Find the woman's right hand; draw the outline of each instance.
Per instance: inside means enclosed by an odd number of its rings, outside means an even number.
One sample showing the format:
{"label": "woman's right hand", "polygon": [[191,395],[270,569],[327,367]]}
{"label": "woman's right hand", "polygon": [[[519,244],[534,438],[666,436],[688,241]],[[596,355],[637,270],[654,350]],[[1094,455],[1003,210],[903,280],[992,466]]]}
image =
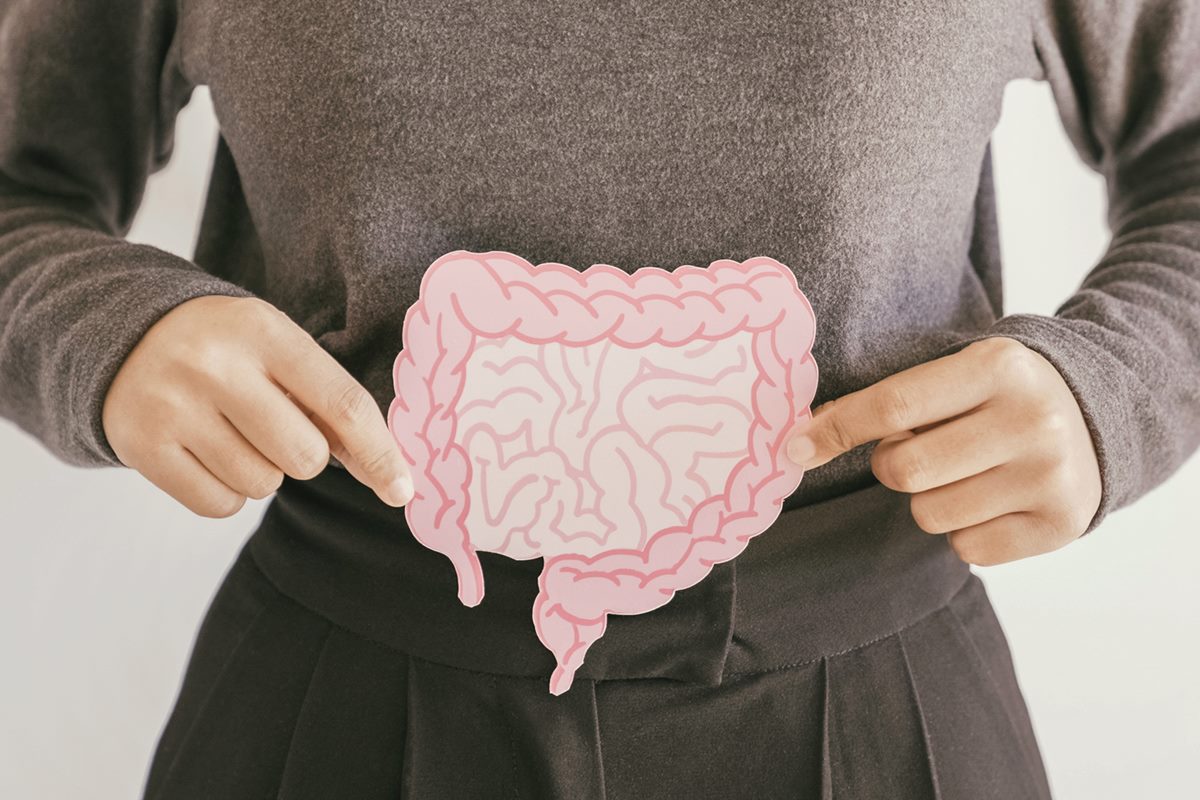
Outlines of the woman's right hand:
{"label": "woman's right hand", "polygon": [[124,361],[106,395],[102,412],[104,432],[118,458],[194,512],[207,517],[227,517],[241,509],[248,497],[262,499],[277,490],[285,475],[305,481],[326,469],[331,454],[389,505],[402,506],[412,498],[413,487],[408,468],[371,394],[307,333],[280,310],[260,299],[205,295],[177,305],[150,328]]}

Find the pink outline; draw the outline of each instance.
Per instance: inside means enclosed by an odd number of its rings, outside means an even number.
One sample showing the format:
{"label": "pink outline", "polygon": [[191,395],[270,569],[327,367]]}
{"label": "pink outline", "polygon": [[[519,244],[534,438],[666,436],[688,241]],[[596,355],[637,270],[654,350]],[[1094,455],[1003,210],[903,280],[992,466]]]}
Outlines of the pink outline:
{"label": "pink outline", "polygon": [[511,335],[525,342],[584,346],[607,339],[630,348],[658,343],[674,347],[751,330],[754,361],[760,372],[751,392],[754,412],[746,457],[734,467],[722,494],[701,501],[685,524],[656,532],[642,549],[615,549],[588,557],[563,553],[545,560],[532,616],[539,639],[557,658],[549,689],[556,695],[568,690],[589,646],[603,635],[609,613],[636,614],[654,610],[708,575],[713,565],[733,559],[778,517],[784,499],[798,487],[804,472],[782,454],[787,435],[798,420],[809,416],[819,374],[811,353],[816,317],[790,269],[770,257],[713,261],[707,269],[685,264],[672,271],[650,266],[630,273],[602,263],[581,271],[553,261],[536,265],[503,250],[478,253],[459,249],[441,256],[425,271],[418,301],[407,310],[393,375],[396,397],[389,408],[388,425],[414,471],[417,492],[406,508],[406,519],[419,542],[451,559],[458,577],[460,602],[474,607],[483,597],[483,572],[465,527],[471,467],[456,440],[457,417],[454,410],[465,381],[465,365],[478,339]]}

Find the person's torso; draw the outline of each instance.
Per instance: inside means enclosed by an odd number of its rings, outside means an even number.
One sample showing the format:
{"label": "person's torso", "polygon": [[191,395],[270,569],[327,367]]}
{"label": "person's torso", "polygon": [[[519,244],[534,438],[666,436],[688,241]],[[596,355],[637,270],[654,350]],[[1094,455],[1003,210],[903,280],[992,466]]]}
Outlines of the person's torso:
{"label": "person's torso", "polygon": [[[786,2],[428,2],[383,3],[360,0],[223,3],[183,0],[180,30],[188,79],[208,85],[262,253],[252,287],[285,310],[343,362],[387,406],[405,309],[416,299],[422,271],[447,250],[509,250],[535,263],[555,260],[581,269],[599,261],[629,270],[768,255],[792,267],[818,318],[814,354],[822,375],[815,402],[822,402],[924,360],[958,331],[982,328],[998,315],[996,248],[991,220],[977,219],[977,197],[1006,83],[1035,73],[1036,60],[1024,3],[971,0],[848,3]],[[827,495],[868,475],[863,451],[806,478],[798,495]]]}

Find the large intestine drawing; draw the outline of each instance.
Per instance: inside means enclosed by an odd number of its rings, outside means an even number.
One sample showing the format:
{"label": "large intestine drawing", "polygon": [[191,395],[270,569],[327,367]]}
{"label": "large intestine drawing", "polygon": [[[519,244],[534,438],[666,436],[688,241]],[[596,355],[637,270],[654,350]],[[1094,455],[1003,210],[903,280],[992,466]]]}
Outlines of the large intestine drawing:
{"label": "large intestine drawing", "polygon": [[489,551],[519,559],[544,558],[533,615],[538,637],[558,661],[549,686],[554,695],[567,690],[589,647],[603,635],[609,613],[636,614],[654,610],[706,576],[715,564],[734,558],[778,517],[783,499],[796,489],[804,472],[782,454],[787,433],[809,410],[819,374],[811,353],[816,319],[791,270],[769,257],[715,261],[707,267],[645,268],[629,273],[601,263],[581,271],[553,262],[536,265],[505,251],[478,253],[460,250],[445,254],[426,269],[418,301],[408,309],[394,369],[395,397],[388,415],[389,426],[414,473],[416,494],[404,513],[419,542],[447,556],[457,571],[460,601],[471,607],[481,602],[485,582],[476,552]]}

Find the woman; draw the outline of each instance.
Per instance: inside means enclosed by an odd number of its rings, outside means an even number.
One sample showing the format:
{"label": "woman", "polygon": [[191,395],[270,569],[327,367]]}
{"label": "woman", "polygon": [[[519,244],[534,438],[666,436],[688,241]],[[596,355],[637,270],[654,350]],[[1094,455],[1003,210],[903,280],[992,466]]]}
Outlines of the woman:
{"label": "woman", "polygon": [[[210,606],[151,768],[146,797],[1048,797],[1046,778],[1002,632],[970,564],[996,564],[1062,547],[1162,481],[1198,446],[1200,418],[1200,7],[1188,1],[1132,2],[1101,12],[1084,2],[828,3],[358,3],[218,4],[202,0],[0,3],[0,409],[68,463],[130,466],[197,513],[219,517],[279,490]],[[449,563],[415,542],[403,519],[413,482],[383,420],[404,311],[415,299],[423,269],[442,253],[458,249],[514,251],[534,262],[670,267],[768,254],[793,268],[818,317],[819,411],[789,450],[809,470],[776,525],[671,603],[645,615],[613,618],[565,695],[546,693],[552,662],[529,626],[537,565],[482,553],[489,595],[476,609],[459,605]],[[1079,155],[1108,178],[1113,244],[1056,316],[1003,315],[989,143],[1006,83],[1019,77],[1049,80]],[[222,136],[194,263],[122,240],[149,174],[168,158],[174,116],[196,85],[210,85]]]}

